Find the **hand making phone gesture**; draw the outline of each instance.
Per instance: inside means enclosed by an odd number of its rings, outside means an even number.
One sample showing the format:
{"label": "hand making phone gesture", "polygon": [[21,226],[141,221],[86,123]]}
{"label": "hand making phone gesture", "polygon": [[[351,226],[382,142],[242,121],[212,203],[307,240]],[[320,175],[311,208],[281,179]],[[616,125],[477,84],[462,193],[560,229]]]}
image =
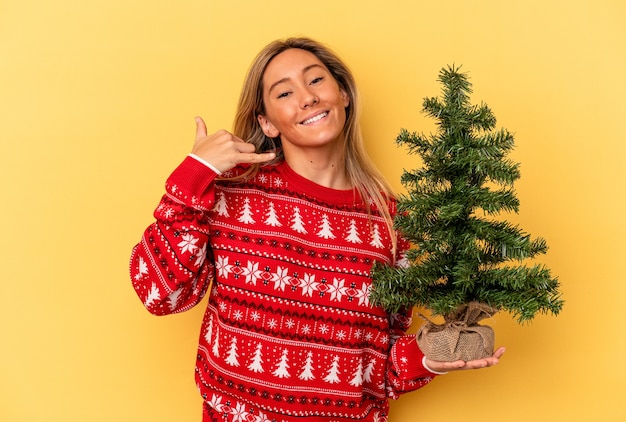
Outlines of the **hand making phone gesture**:
{"label": "hand making phone gesture", "polygon": [[272,160],[275,156],[274,152],[256,153],[254,145],[243,140],[225,130],[220,130],[210,135],[207,135],[207,128],[205,123],[201,117],[196,117],[196,136],[192,152],[196,156],[209,163],[222,173],[227,171],[239,164],[244,163],[254,164],[266,162]]}

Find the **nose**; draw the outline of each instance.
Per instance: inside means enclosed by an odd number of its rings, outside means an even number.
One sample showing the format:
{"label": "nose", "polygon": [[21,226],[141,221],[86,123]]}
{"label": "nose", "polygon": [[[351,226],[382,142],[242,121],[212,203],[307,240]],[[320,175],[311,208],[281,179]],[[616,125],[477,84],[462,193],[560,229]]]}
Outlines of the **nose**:
{"label": "nose", "polygon": [[308,90],[304,92],[302,99],[302,108],[308,108],[318,103],[319,101],[319,97],[313,92],[309,90]]}

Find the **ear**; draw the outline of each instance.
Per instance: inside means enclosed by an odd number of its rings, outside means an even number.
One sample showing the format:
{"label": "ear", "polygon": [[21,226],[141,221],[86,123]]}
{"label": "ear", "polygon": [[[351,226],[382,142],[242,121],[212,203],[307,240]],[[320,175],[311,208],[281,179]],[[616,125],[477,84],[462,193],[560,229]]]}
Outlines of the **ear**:
{"label": "ear", "polygon": [[265,135],[271,138],[275,138],[279,136],[281,134],[268,119],[263,115],[259,115],[258,114],[257,119],[261,127],[261,128]]}
{"label": "ear", "polygon": [[347,108],[350,103],[350,99],[348,93],[344,90],[342,89],[340,90],[342,99],[344,104],[344,109],[346,106]]}

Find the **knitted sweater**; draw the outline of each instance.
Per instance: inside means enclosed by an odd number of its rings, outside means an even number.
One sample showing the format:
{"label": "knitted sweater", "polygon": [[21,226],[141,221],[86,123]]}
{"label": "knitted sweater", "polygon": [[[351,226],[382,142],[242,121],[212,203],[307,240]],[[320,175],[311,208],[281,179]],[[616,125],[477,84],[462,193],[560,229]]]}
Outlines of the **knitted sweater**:
{"label": "knitted sweater", "polygon": [[[383,219],[374,211],[372,216],[368,215],[356,190],[336,190],[320,186],[298,175],[284,163],[262,167],[254,178],[236,183],[216,180],[217,174],[196,159],[188,156],[167,180],[165,194],[154,213],[156,221],[147,228],[140,243],[133,249],[130,268],[133,287],[147,309],[155,315],[164,315],[184,311],[197,305],[210,287],[209,300],[200,332],[196,369],[196,382],[209,410],[229,421],[387,421],[388,399],[423,386],[436,376],[422,366],[422,356],[414,336],[405,333],[411,321],[410,313],[389,315],[369,302],[370,270],[374,261],[392,262],[390,239]],[[229,175],[244,170],[238,166]]]}

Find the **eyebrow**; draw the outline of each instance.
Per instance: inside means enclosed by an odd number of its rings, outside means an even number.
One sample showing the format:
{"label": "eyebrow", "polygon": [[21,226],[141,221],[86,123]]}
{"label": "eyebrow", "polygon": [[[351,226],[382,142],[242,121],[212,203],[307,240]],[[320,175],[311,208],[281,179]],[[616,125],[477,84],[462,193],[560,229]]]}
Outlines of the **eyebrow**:
{"label": "eyebrow", "polygon": [[[272,91],[276,86],[289,81],[290,79],[289,77],[285,77],[273,83],[269,88],[268,92],[271,93]],[[314,63],[303,68],[302,73],[303,74],[316,67],[323,68],[323,66],[317,63]]]}

